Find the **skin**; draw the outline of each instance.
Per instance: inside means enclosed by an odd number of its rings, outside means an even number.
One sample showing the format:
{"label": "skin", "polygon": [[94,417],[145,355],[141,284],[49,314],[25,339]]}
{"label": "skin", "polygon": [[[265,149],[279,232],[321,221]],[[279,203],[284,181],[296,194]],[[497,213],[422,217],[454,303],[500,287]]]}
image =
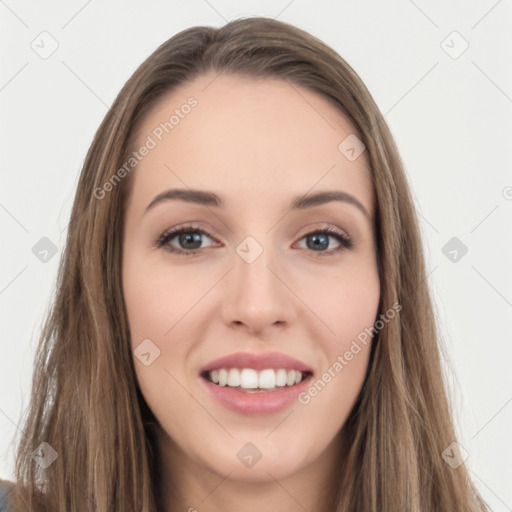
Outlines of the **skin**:
{"label": "skin", "polygon": [[[318,379],[347,350],[359,333],[375,324],[380,293],[374,234],[374,201],[365,152],[352,163],[337,148],[354,129],[342,114],[320,95],[278,79],[260,79],[208,74],[167,94],[144,118],[138,132],[138,148],[152,131],[192,95],[199,103],[135,168],[126,210],[123,252],[123,291],[128,312],[132,349],[149,338],[161,353],[148,367],[133,358],[142,394],[160,424],[158,439],[162,462],[162,494],[165,510],[247,511],[278,510],[284,511],[325,510],[332,498],[325,491],[343,441],[342,428],[362,388],[370,354],[370,342],[306,405],[296,402],[279,413],[257,416],[234,413],[217,402],[205,389],[198,372],[210,361],[235,352],[282,352],[310,364]],[[167,230],[193,223],[205,231],[198,254],[178,255],[152,245]],[[222,196],[227,204],[221,208],[175,200],[163,202],[144,213],[146,207],[158,193],[171,188],[210,190]],[[369,218],[351,203],[334,201],[303,210],[288,211],[292,197],[322,190],[341,190],[356,197],[369,213]],[[306,245],[319,228],[332,227],[353,238],[353,248],[334,252],[341,244],[333,237],[326,248],[315,250]],[[235,248],[249,235],[264,249],[252,264],[241,258]],[[251,469],[240,462],[236,453],[249,441],[261,451],[262,457]],[[185,250],[177,235],[168,245]]]}

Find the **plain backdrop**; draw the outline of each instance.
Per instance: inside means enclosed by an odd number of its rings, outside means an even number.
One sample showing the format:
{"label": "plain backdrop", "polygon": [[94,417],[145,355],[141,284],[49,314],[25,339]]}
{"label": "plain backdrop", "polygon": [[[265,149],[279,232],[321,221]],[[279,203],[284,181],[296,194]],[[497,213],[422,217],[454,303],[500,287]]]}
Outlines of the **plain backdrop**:
{"label": "plain backdrop", "polygon": [[[80,1],[19,2],[1,0],[0,5],[1,72],[0,95],[2,113],[0,215],[2,248],[0,274],[1,333],[0,384],[0,477],[12,478],[15,442],[24,408],[28,405],[33,359],[43,318],[48,309],[79,172],[94,133],[121,87],[141,62],[163,42],[180,30],[196,25],[220,26],[239,16],[264,15],[297,25],[317,36],[341,54],[363,79],[389,124],[404,161],[421,222],[429,275],[440,324],[450,360],[447,369],[459,439],[476,486],[496,511],[512,511],[511,429],[512,419],[512,172],[512,40],[510,36],[512,1],[485,0],[480,2],[407,0],[342,2],[193,0],[189,2]],[[45,236],[56,246],[57,253],[43,263],[32,249]]]}

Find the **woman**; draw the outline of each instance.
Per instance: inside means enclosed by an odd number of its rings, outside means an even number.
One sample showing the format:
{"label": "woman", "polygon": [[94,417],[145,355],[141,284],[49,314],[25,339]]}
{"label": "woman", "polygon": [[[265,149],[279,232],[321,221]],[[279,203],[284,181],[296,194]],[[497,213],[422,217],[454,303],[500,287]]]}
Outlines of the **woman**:
{"label": "woman", "polygon": [[401,161],[386,123],[362,81],[340,56],[308,33],[265,17],[233,21],[220,29],[197,27],[181,32],[160,46],[128,80],[97,131],[81,173],[60,269],[55,304],[45,326],[37,356],[31,404],[16,460],[16,483],[9,495],[13,510],[208,511],[226,510],[413,511],[488,511],[472,482],[459,452],[441,370],[439,341],[426,275],[418,222]]}

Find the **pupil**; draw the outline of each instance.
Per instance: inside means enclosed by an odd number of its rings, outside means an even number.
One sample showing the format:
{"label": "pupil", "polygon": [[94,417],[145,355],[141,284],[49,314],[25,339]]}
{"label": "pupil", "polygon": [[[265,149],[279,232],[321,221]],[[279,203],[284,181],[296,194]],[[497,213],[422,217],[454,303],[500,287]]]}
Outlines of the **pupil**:
{"label": "pupil", "polygon": [[[184,245],[186,249],[195,249],[200,247],[201,243],[201,236],[202,235],[198,234],[187,233],[185,234],[180,235],[180,244]],[[195,247],[191,247],[189,244],[190,241],[193,244],[195,241],[198,245]]]}
{"label": "pupil", "polygon": [[311,240],[315,240],[310,244],[308,241],[308,248],[312,249],[316,249],[319,247],[326,249],[328,245],[328,236],[324,234],[320,234],[318,235],[312,235],[310,239]]}

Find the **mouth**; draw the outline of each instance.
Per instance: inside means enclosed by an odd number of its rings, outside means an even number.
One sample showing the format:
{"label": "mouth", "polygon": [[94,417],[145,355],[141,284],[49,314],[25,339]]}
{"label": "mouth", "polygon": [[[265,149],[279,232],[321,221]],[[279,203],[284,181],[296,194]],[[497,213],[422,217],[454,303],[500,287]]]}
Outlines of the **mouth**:
{"label": "mouth", "polygon": [[276,413],[292,406],[299,395],[305,391],[310,384],[313,374],[313,368],[300,360],[283,353],[277,352],[254,353],[248,352],[236,352],[210,362],[199,371],[200,380],[206,393],[218,403],[233,412],[243,415],[263,415]]}
{"label": "mouth", "polygon": [[261,370],[257,370],[253,368],[220,368],[210,371],[205,371],[201,373],[201,377],[207,381],[219,387],[226,387],[242,393],[264,393],[280,391],[286,388],[291,388],[309,379],[313,375],[311,371],[302,371],[291,368],[285,368],[275,369],[269,368]]}
{"label": "mouth", "polygon": [[308,371],[303,372],[293,369],[282,368],[278,369],[265,369],[258,371],[253,368],[221,368],[200,373],[200,380],[203,384],[205,392],[218,403],[225,408],[240,415],[258,416],[277,413],[292,407],[300,395],[310,386],[313,373]]}

